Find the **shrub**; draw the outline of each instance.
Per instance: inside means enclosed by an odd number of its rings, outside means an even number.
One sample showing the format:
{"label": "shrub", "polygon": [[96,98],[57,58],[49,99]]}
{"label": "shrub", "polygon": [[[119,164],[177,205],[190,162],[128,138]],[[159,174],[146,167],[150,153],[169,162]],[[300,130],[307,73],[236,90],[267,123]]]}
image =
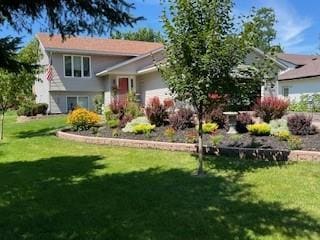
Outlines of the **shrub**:
{"label": "shrub", "polygon": [[146,117],[139,117],[137,118],[136,118],[127,123],[126,126],[121,130],[124,132],[131,132],[132,134],[133,130],[134,126],[135,126],[139,124],[148,124],[150,123]]}
{"label": "shrub", "polygon": [[114,98],[109,105],[109,107],[113,114],[120,114],[120,113],[124,112],[125,107],[127,103],[118,99]]}
{"label": "shrub", "polygon": [[94,108],[96,113],[101,114],[102,112],[103,103],[103,99],[102,95],[96,95],[93,100],[93,102]]}
{"label": "shrub", "polygon": [[160,103],[160,99],[157,97],[153,97],[155,98],[150,99],[149,103],[146,108],[146,113],[148,120],[149,118],[150,123],[156,125],[156,126],[160,126],[165,125],[166,121],[167,121],[168,115],[167,109],[164,105]]}
{"label": "shrub", "polygon": [[269,120],[279,119],[284,116],[289,105],[289,102],[285,100],[275,97],[266,97],[256,103],[254,107],[257,116],[259,116],[264,121],[268,123],[271,121]]}
{"label": "shrub", "polygon": [[87,130],[95,125],[100,121],[100,116],[93,112],[91,112],[83,108],[79,108],[69,113],[69,114],[67,118],[67,123],[72,125],[72,128],[78,131],[85,130]]}
{"label": "shrub", "polygon": [[49,104],[43,103],[39,103],[35,104],[31,107],[34,109],[32,110],[34,115],[40,114],[45,115],[47,113],[48,105]]}
{"label": "shrub", "polygon": [[139,104],[135,102],[130,101],[126,104],[124,112],[125,112],[126,117],[127,116],[131,116],[131,118],[135,118],[142,115],[142,114]]}
{"label": "shrub", "polygon": [[270,124],[264,123],[255,123],[257,124],[252,124],[247,126],[248,131],[253,135],[258,136],[266,136],[270,135],[271,129],[269,125]]}
{"label": "shrub", "polygon": [[112,111],[110,107],[106,107],[104,113],[106,121],[111,120],[109,119],[114,119],[114,116]]}
{"label": "shrub", "polygon": [[133,128],[133,133],[138,134],[149,134],[154,130],[155,126],[156,125],[152,125],[148,123],[142,123],[135,125]]}
{"label": "shrub", "polygon": [[242,136],[239,134],[234,134],[232,135],[228,138],[232,141],[237,142],[241,140]]}
{"label": "shrub", "polygon": [[273,135],[276,136],[279,140],[284,141],[288,141],[288,140],[290,137],[291,136],[289,131],[287,130],[281,130],[277,132]]}
{"label": "shrub", "polygon": [[291,133],[295,135],[311,135],[317,133],[317,131],[316,127],[312,125],[312,117],[307,116],[304,114],[296,114],[292,116],[289,116],[288,119],[288,127]]}
{"label": "shrub", "polygon": [[288,139],[288,148],[291,150],[301,150],[302,148],[302,141],[300,137],[296,136],[290,136]]}
{"label": "shrub", "polygon": [[174,107],[174,103],[173,99],[169,98],[167,98],[163,100],[163,104],[166,109],[168,109]]}
{"label": "shrub", "polygon": [[212,136],[211,139],[212,145],[216,147],[223,141],[224,137],[223,135],[214,135],[216,136]]}
{"label": "shrub", "polygon": [[247,127],[247,125],[253,124],[253,120],[250,114],[246,113],[240,113],[237,117],[236,121],[236,125],[235,127],[238,133],[244,133],[248,132]]}
{"label": "shrub", "polygon": [[173,142],[176,134],[176,130],[174,128],[170,127],[166,129],[164,133],[164,134],[169,140],[169,141]]}
{"label": "shrub", "polygon": [[271,135],[276,135],[281,131],[289,131],[287,123],[287,120],[283,119],[278,119],[276,120],[271,120],[269,124],[271,128]]}
{"label": "shrub", "polygon": [[119,127],[120,123],[121,122],[117,119],[111,119],[107,121],[107,125],[111,128],[115,128]]}
{"label": "shrub", "polygon": [[[290,102],[289,109],[290,111],[299,112],[310,112],[308,111],[320,112],[320,94],[303,94],[298,101]],[[312,102],[312,104],[309,104],[309,102]]]}
{"label": "shrub", "polygon": [[196,131],[191,131],[187,133],[186,134],[185,138],[187,143],[196,143],[197,141],[197,139],[198,135]]}
{"label": "shrub", "polygon": [[215,132],[218,128],[218,125],[215,123],[205,123],[202,125],[202,129],[203,133],[211,133]]}
{"label": "shrub", "polygon": [[22,105],[18,108],[17,113],[18,116],[37,116],[35,115],[40,114],[44,115],[47,113],[48,105],[49,104],[43,103],[36,103],[38,104],[28,101],[27,102],[20,104]]}
{"label": "shrub", "polygon": [[223,112],[222,108],[218,107],[220,108],[215,108],[208,113],[206,115],[206,121],[211,122],[217,123],[219,128],[222,129],[225,127],[226,123],[226,117],[223,113]]}
{"label": "shrub", "polygon": [[185,108],[181,108],[176,112],[169,115],[169,122],[170,126],[176,130],[194,127],[194,112],[190,109]]}

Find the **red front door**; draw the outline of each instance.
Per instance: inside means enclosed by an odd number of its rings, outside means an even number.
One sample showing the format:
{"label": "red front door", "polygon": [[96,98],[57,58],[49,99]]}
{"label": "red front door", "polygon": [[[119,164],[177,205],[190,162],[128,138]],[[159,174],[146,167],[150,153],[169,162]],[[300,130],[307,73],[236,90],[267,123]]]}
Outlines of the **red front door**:
{"label": "red front door", "polygon": [[126,101],[129,88],[128,87],[128,78],[119,78],[118,95],[120,101],[124,101],[124,102]]}

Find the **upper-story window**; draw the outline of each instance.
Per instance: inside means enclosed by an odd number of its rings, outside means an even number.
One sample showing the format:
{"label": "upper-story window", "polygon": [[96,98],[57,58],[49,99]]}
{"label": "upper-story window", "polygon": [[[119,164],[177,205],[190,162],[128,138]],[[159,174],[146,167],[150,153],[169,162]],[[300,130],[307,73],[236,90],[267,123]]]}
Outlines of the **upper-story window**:
{"label": "upper-story window", "polygon": [[90,57],[86,56],[69,55],[65,55],[64,58],[64,73],[66,77],[90,77],[91,75],[91,61]]}

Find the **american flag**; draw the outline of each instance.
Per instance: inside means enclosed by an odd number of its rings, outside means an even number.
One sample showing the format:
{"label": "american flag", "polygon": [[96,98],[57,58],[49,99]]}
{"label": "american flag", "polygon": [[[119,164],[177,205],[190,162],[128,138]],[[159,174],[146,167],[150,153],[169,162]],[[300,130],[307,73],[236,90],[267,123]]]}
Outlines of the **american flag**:
{"label": "american flag", "polygon": [[51,64],[50,63],[47,67],[45,76],[48,81],[52,81],[53,77],[53,73]]}

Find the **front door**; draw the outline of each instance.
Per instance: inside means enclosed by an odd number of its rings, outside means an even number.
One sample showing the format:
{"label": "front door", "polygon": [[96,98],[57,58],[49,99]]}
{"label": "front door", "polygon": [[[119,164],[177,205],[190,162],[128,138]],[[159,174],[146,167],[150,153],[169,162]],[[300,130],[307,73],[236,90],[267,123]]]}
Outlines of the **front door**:
{"label": "front door", "polygon": [[122,77],[124,78],[119,78],[118,87],[118,94],[119,100],[125,102],[127,98],[127,96],[129,89],[128,78],[126,78]]}

